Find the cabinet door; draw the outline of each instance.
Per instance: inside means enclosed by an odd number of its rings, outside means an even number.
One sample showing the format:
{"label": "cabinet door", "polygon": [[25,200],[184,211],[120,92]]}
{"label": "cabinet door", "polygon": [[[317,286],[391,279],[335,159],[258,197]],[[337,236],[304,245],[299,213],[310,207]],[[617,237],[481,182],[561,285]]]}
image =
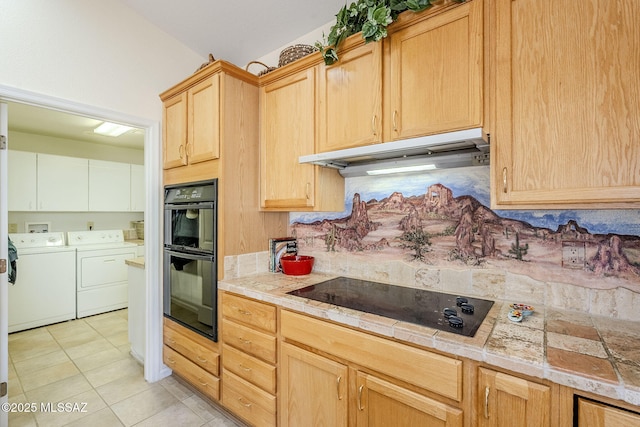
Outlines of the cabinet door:
{"label": "cabinet door", "polygon": [[478,401],[477,406],[478,426],[483,427],[506,427],[525,420],[528,427],[543,427],[551,426],[550,415],[550,388],[546,386],[535,383],[513,376],[486,369],[480,367],[478,382]]}
{"label": "cabinet door", "polygon": [[37,171],[38,210],[43,211],[88,211],[88,159],[42,154],[37,155]]}
{"label": "cabinet door", "polygon": [[357,426],[422,426],[461,427],[463,423],[463,411],[452,407],[381,379],[358,371],[357,378],[357,395],[356,399],[357,409]]}
{"label": "cabinet door", "polygon": [[359,34],[347,40],[340,54],[340,60],[332,66],[321,65],[319,81],[319,136],[318,151],[323,152],[382,142],[382,43],[360,44],[353,48],[349,47],[357,42],[362,43],[362,38]]}
{"label": "cabinet door", "polygon": [[168,169],[183,166],[187,164],[186,150],[187,142],[187,93],[185,92],[164,102],[163,109],[163,168]]}
{"label": "cabinet door", "polygon": [[637,24],[640,20],[640,2],[631,0],[600,1],[596,0],[554,2],[552,13],[530,13],[540,4],[534,0],[498,0],[496,6],[495,58],[494,63],[496,86],[496,121],[491,140],[493,180],[492,206],[525,208],[541,204],[563,207],[579,206],[586,207],[614,207],[613,203],[627,203],[625,207],[640,206],[640,127],[637,119],[640,114],[640,97],[636,96],[640,79],[640,42]]}
{"label": "cabinet door", "polygon": [[37,191],[37,157],[36,153],[17,151],[9,151],[8,164],[8,211],[35,211],[37,207],[36,203]]}
{"label": "cabinet door", "polygon": [[144,165],[130,164],[130,173],[131,189],[130,194],[131,198],[130,205],[131,211],[142,212],[145,210],[146,195],[145,186],[145,174]]}
{"label": "cabinet door", "polygon": [[217,74],[196,85],[188,91],[188,129],[187,133],[188,137],[187,152],[188,163],[192,164],[219,158],[220,136],[220,74]]}
{"label": "cabinet door", "polygon": [[578,427],[616,427],[620,426],[629,427],[640,427],[640,414],[627,411],[584,399],[578,399]]}
{"label": "cabinet door", "polygon": [[475,127],[482,125],[483,39],[483,9],[481,0],[475,0],[390,34],[390,107],[385,118],[389,123],[390,139],[394,140]]}
{"label": "cabinet door", "polygon": [[282,347],[280,366],[280,425],[284,427],[307,426],[333,426],[338,427],[347,425],[347,366],[283,342]]}
{"label": "cabinet door", "polygon": [[130,165],[127,163],[122,163],[89,159],[89,210],[106,212],[110,211],[121,212],[130,210],[130,196],[131,192],[130,175]]}
{"label": "cabinet door", "polygon": [[260,171],[261,181],[261,208],[284,209],[309,208],[314,206],[315,179],[315,165],[299,164],[299,156],[314,153],[316,131],[315,127],[316,79],[317,67],[312,67],[262,87],[260,96],[261,110]]}

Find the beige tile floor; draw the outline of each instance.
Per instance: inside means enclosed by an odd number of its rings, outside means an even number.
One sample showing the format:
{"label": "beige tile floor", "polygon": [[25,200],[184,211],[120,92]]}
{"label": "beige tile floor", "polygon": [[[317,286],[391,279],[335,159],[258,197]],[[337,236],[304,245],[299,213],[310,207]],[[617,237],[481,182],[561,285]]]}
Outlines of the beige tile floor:
{"label": "beige tile floor", "polygon": [[[243,426],[194,393],[181,382],[171,376],[155,383],[147,383],[143,377],[143,367],[129,355],[127,309],[16,333],[9,335],[9,400],[17,410],[20,406],[35,407],[35,412],[10,412],[9,417],[10,427],[31,426],[57,427],[62,426],[89,426],[93,427],[120,426],[208,426]],[[58,410],[59,402],[64,404],[58,412],[46,411],[47,405]]]}

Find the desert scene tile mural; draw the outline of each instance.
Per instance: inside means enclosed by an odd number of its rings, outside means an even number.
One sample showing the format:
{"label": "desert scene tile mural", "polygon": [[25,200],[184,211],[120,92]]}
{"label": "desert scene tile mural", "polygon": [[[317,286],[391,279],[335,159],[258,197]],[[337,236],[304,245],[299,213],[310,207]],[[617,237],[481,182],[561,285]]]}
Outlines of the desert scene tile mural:
{"label": "desert scene tile mural", "polygon": [[626,288],[634,292],[640,292],[640,211],[634,210],[493,211],[489,207],[489,175],[487,167],[473,167],[423,174],[379,178],[367,177],[346,179],[346,209],[343,213],[292,214],[290,218],[292,233],[297,237],[301,250],[343,252],[384,259],[398,259],[430,265],[476,268],[494,267],[548,282],[568,283],[596,289]]}

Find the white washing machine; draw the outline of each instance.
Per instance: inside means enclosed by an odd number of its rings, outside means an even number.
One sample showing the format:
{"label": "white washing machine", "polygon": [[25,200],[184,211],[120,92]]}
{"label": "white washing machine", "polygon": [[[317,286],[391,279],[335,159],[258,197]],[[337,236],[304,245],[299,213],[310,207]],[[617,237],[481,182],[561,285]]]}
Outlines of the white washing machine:
{"label": "white washing machine", "polygon": [[76,248],[76,267],[77,317],[80,318],[128,307],[128,270],[125,260],[135,258],[137,248],[136,244],[124,241],[124,235],[122,230],[107,230],[97,231],[84,231],[68,232],[68,246]]}
{"label": "white washing machine", "polygon": [[64,232],[50,232],[48,233],[18,233],[9,235],[18,252],[16,283],[9,286],[8,296],[9,306],[9,332],[15,332],[76,318],[76,257],[75,248],[65,246]]}

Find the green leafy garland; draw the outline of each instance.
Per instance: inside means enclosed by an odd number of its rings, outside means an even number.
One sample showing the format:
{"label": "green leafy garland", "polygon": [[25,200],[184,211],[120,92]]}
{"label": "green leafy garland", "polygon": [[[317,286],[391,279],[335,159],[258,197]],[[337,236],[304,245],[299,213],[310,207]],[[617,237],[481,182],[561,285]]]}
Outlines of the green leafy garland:
{"label": "green leafy garland", "polygon": [[[365,42],[378,41],[387,36],[387,26],[394,21],[400,13],[409,10],[416,12],[424,10],[442,2],[442,0],[358,0],[349,5],[342,7],[336,16],[336,23],[331,28],[328,36],[324,36],[324,40],[316,42],[315,45],[322,54],[325,64],[330,65],[338,61],[337,49],[346,38],[361,31]],[[461,3],[467,0],[453,0]]]}

